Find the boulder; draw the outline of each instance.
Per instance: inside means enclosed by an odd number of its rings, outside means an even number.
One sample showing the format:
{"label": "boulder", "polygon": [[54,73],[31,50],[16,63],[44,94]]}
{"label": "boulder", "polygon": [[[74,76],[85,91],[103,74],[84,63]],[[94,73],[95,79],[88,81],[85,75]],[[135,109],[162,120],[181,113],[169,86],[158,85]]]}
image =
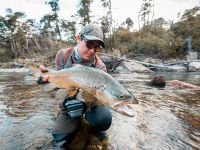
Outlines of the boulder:
{"label": "boulder", "polygon": [[115,71],[115,73],[123,74],[127,74],[131,72],[125,67],[119,66],[118,66]]}
{"label": "boulder", "polygon": [[154,71],[152,71],[146,67],[141,64],[137,63],[134,61],[124,61],[119,65],[124,68],[128,71],[132,73],[134,72],[139,73],[150,73]]}
{"label": "boulder", "polygon": [[169,66],[167,67],[167,71],[172,72],[187,72],[187,68],[185,66],[177,65],[172,65],[174,66]]}
{"label": "boulder", "polygon": [[189,72],[193,72],[200,71],[200,62],[190,62],[188,66],[188,70]]}

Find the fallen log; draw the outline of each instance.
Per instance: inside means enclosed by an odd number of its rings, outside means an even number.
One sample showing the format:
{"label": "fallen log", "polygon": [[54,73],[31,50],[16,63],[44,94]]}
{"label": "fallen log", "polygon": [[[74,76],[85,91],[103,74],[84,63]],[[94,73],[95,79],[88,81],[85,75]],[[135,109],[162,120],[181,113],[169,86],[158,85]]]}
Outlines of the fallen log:
{"label": "fallen log", "polygon": [[[111,68],[113,69],[114,71],[122,61],[133,62],[140,64],[141,64],[151,70],[154,71],[170,70],[170,67],[173,66],[177,65],[186,67],[187,70],[189,64],[192,62],[200,62],[200,60],[187,61],[183,61],[171,62],[160,64],[154,64],[140,61],[123,58],[120,58],[116,56],[106,54],[102,53],[99,54],[105,56],[112,58],[113,60],[117,60],[115,61],[113,61],[113,66],[115,66]],[[112,60],[110,63],[112,64]],[[120,63],[116,63],[116,62],[120,62]]]}

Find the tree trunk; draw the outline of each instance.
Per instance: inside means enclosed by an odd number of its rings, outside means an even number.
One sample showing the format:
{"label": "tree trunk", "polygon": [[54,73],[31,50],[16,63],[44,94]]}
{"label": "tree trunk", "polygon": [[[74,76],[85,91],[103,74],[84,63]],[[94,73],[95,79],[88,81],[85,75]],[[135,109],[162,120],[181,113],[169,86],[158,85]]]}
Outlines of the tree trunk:
{"label": "tree trunk", "polygon": [[35,44],[40,51],[41,53],[42,51],[42,49],[39,44],[36,38],[35,40],[35,37],[32,37],[33,40]]}

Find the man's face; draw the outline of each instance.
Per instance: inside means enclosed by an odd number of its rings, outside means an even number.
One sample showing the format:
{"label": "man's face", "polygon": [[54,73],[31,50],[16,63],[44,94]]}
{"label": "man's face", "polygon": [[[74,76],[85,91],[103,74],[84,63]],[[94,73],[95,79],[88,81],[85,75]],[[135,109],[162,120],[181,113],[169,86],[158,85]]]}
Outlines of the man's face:
{"label": "man's face", "polygon": [[79,42],[78,46],[78,50],[79,54],[84,60],[88,61],[92,59],[96,53],[101,51],[101,49],[100,42],[95,40],[91,41],[87,41],[83,40]]}

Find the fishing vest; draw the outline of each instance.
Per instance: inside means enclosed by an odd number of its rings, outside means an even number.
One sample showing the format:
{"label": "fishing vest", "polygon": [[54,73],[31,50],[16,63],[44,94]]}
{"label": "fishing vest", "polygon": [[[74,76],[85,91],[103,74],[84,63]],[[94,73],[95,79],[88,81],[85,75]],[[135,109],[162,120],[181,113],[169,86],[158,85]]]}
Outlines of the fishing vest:
{"label": "fishing vest", "polygon": [[[55,61],[56,69],[57,70],[61,70],[65,68],[69,68],[73,66],[73,64],[76,64],[75,57],[75,52],[74,48],[65,48],[67,49],[62,49],[57,52]],[[99,69],[103,71],[107,72],[107,70],[105,65],[97,55],[96,54],[92,60],[85,63],[78,63],[83,65]]]}

